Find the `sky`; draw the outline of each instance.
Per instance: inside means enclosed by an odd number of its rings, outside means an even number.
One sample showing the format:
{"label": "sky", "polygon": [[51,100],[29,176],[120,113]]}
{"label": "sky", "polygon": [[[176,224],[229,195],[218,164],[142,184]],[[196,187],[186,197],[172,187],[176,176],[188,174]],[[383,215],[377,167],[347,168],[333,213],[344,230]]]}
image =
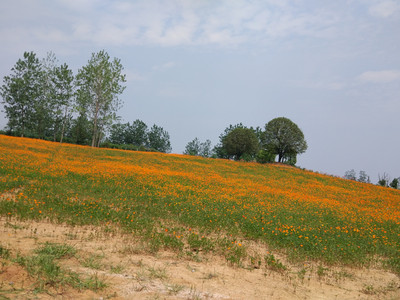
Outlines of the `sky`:
{"label": "sky", "polygon": [[[385,172],[392,178],[400,176],[400,0],[339,0],[335,1],[305,0],[136,0],[129,1],[81,0],[15,0],[0,2],[0,78],[9,75],[12,68],[25,51],[33,51],[42,59],[50,51],[55,54],[60,63],[67,63],[75,73],[87,63],[93,53],[104,50],[112,57],[120,59],[127,77],[126,88],[121,97],[124,103],[119,113],[124,123],[142,119],[149,127],[156,123],[169,132],[173,153],[182,153],[187,143],[198,137],[202,142],[209,138],[214,146],[219,142],[219,136],[228,125],[242,123],[247,126],[262,127],[275,117],[287,117],[297,124],[303,132],[309,147],[306,152],[298,157],[297,166],[342,177],[347,170],[366,171],[374,183]],[[0,128],[5,127],[7,120],[4,112],[0,112]]]}

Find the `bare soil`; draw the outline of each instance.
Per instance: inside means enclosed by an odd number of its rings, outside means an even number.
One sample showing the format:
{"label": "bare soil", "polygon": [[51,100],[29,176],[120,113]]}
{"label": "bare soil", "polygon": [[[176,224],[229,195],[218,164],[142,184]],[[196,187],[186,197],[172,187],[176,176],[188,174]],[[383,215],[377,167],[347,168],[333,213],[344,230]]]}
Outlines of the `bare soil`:
{"label": "bare soil", "polygon": [[[0,258],[0,299],[248,299],[400,299],[400,278],[394,274],[377,267],[359,269],[344,267],[321,266],[315,263],[289,264],[282,255],[276,254],[288,269],[282,272],[270,270],[264,265],[259,267],[248,263],[240,267],[230,265],[223,257],[206,254],[191,256],[164,251],[153,254],[133,235],[121,232],[117,229],[94,227],[80,227],[46,222],[20,221],[3,217],[0,221],[0,246],[10,251],[10,259]],[[107,287],[96,291],[86,290],[80,291],[68,286],[48,289],[39,293],[34,293],[35,278],[30,277],[26,270],[12,259],[18,254],[28,256],[44,242],[67,244],[72,246],[78,251],[72,258],[60,260],[61,267],[79,273],[83,277],[93,275],[106,283]],[[265,251],[261,245],[254,245],[254,251]]]}

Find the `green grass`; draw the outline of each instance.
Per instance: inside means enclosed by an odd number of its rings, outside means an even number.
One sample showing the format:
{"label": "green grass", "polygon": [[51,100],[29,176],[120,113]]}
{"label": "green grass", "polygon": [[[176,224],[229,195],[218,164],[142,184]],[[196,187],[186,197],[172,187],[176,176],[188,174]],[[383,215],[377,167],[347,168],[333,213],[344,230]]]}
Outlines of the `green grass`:
{"label": "green grass", "polygon": [[105,282],[99,279],[97,275],[93,275],[83,278],[75,272],[62,268],[59,264],[59,260],[70,258],[76,254],[76,249],[68,245],[52,243],[47,242],[34,251],[35,255],[25,256],[18,254],[12,261],[25,268],[29,275],[35,280],[34,289],[35,293],[41,293],[46,292],[51,288],[58,290],[68,286],[81,290],[86,289],[97,291],[107,286]]}

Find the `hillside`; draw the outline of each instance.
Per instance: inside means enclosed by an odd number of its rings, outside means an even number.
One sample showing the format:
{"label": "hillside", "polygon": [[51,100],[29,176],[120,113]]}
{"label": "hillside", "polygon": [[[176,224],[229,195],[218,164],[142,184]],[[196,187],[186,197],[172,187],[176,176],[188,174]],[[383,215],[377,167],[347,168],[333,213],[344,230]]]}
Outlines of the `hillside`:
{"label": "hillside", "polygon": [[[70,228],[99,228],[99,236],[134,236],[138,254],[155,255],[166,252],[177,254],[179,259],[200,262],[216,257],[232,267],[274,272],[283,278],[295,278],[304,284],[305,273],[312,279],[337,268],[379,269],[390,278],[384,288],[364,283],[357,291],[362,297],[398,294],[399,280],[394,274],[400,274],[400,191],[352,181],[280,165],[266,165],[178,155],[99,149],[0,135],[0,214],[5,233],[14,228],[33,228],[28,223],[51,226],[74,226]],[[27,263],[16,262],[11,244],[3,244],[3,237],[0,245],[3,267],[8,264],[27,267]],[[61,286],[77,287],[69,282],[64,284],[58,279],[46,283],[40,291]],[[57,238],[56,243],[67,242]],[[93,289],[92,285],[84,288]]]}

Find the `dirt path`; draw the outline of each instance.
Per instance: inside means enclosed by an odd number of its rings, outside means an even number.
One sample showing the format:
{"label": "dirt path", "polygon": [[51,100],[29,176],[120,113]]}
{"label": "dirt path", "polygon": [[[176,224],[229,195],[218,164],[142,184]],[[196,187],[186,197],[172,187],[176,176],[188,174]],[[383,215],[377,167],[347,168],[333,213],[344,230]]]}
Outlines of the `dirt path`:
{"label": "dirt path", "polygon": [[[134,236],[121,233],[116,230],[92,227],[75,227],[45,222],[25,222],[0,218],[0,245],[4,251],[9,251],[9,258],[0,257],[0,299],[247,299],[400,299],[400,278],[394,274],[378,269],[358,269],[327,267],[309,264],[298,266],[285,263],[289,270],[282,272],[270,271],[264,265],[257,269],[252,266],[232,267],[221,257],[203,255],[190,260],[183,254],[179,256],[170,252],[162,252],[152,255],[136,241]],[[61,268],[70,270],[83,276],[90,276],[108,284],[106,288],[93,291],[89,290],[80,291],[69,287],[52,288],[35,293],[35,279],[28,275],[27,271],[13,260],[17,254],[28,257],[33,255],[33,251],[46,242],[66,244],[73,246],[77,251],[74,256],[60,261]]]}

